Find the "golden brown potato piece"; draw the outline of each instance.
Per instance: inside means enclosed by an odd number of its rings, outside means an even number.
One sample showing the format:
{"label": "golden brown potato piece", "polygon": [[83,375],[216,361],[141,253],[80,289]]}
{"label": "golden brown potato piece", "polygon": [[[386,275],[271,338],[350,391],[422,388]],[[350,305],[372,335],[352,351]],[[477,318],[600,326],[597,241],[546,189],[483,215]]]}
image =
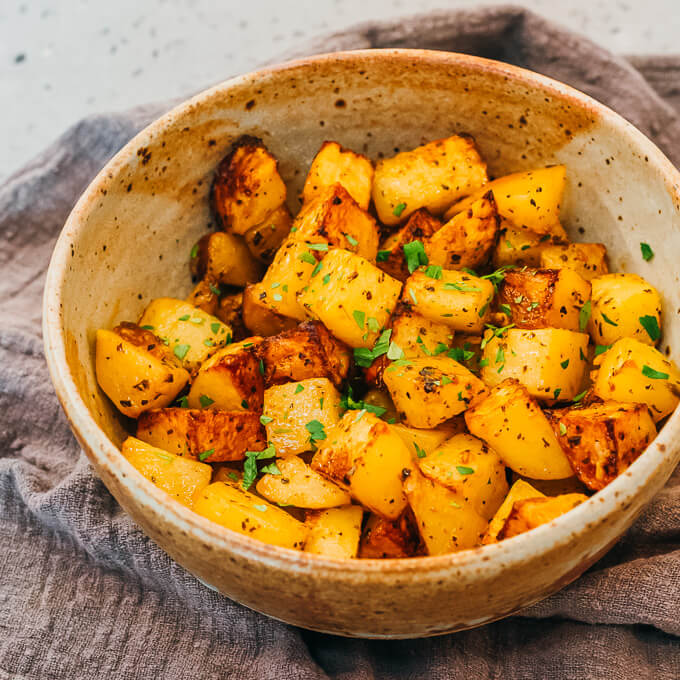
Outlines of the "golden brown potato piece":
{"label": "golden brown potato piece", "polygon": [[420,208],[426,208],[433,214],[441,214],[454,202],[486,184],[487,180],[486,165],[481,158],[471,137],[454,135],[448,138],[436,140],[377,163],[372,190],[372,196],[380,222],[389,226],[404,222],[414,212]]}
{"label": "golden brown potato piece", "polygon": [[566,238],[552,234],[539,234],[524,228],[515,226],[508,220],[501,216],[501,223],[499,237],[492,255],[493,265],[498,268],[510,265],[536,267],[544,267],[540,257],[544,251],[551,247],[561,247],[566,242]]}
{"label": "golden brown potato piece", "polygon": [[390,320],[390,326],[392,330],[390,340],[403,351],[405,357],[421,357],[441,354],[449,348],[454,338],[454,332],[445,324],[439,321],[434,321],[425,317],[413,310],[413,306],[403,302],[398,304]]}
{"label": "golden brown potato piece", "polygon": [[200,460],[207,463],[240,460],[245,459],[245,452],[249,450],[257,451],[264,450],[266,443],[259,413],[248,411],[233,412],[212,410],[198,410],[179,408],[166,408],[144,412],[137,422],[137,438],[166,451]]}
{"label": "golden brown potato piece", "polygon": [[271,213],[284,203],[286,198],[286,187],[279,174],[277,160],[269,153],[261,140],[252,136],[244,135],[235,141],[230,151],[220,163],[217,169],[211,192],[212,207],[223,229],[231,231],[236,234],[245,234],[250,228],[263,223]]}
{"label": "golden brown potato piece", "polygon": [[266,298],[265,292],[259,284],[254,284],[246,287],[243,293],[241,315],[245,328],[253,334],[264,337],[270,336],[295,327],[299,324],[297,320],[275,312],[262,300]]}
{"label": "golden brown potato piece", "polygon": [[552,521],[588,499],[586,495],[578,493],[572,493],[554,497],[532,498],[516,501],[503,527],[497,537],[499,541],[515,536]]}
{"label": "golden brown potato piece", "polygon": [[[211,315],[216,316],[222,320],[217,313],[220,305],[219,290],[214,284],[210,283],[207,279],[203,279],[195,286],[192,292],[186,299],[189,304]],[[225,321],[228,325],[230,323]]]}
{"label": "golden brown potato piece", "polygon": [[242,340],[250,334],[243,321],[242,314],[244,292],[225,294],[219,301],[219,304],[214,314],[215,316],[232,329],[232,340],[237,341]]}
{"label": "golden brown potato piece", "polygon": [[607,253],[606,248],[602,243],[574,243],[566,245],[550,245],[541,250],[540,257],[540,267],[551,269],[568,268],[574,270],[584,279],[589,281],[596,277],[609,273],[606,257]]}
{"label": "golden brown potato piece", "polygon": [[518,479],[511,487],[504,501],[491,520],[482,541],[483,545],[497,542],[499,533],[502,529],[513,508],[516,501],[532,498],[540,498],[545,497],[543,493],[524,480]]}
{"label": "golden brown potato piece", "polygon": [[492,192],[488,192],[479,200],[471,204],[468,209],[454,216],[423,243],[431,265],[438,265],[451,270],[476,267],[486,262],[498,236],[500,222]]}
{"label": "golden brown potato piece", "polygon": [[247,246],[255,257],[264,264],[270,264],[277,250],[289,235],[293,220],[288,208],[284,203],[266,217],[264,222],[250,228],[243,237]]}
{"label": "golden brown potato piece", "polygon": [[254,258],[246,244],[242,238],[233,234],[224,232],[214,232],[203,236],[197,243],[192,253],[193,257],[190,262],[192,275],[200,279],[207,279],[208,283],[217,284],[219,283],[241,287],[260,280],[263,270],[261,263]]}
{"label": "golden brown potato piece", "polygon": [[267,338],[257,347],[256,354],[263,363],[265,387],[292,381],[294,382],[310,378],[326,377],[338,388],[348,375],[351,355],[348,347],[332,335],[323,324],[313,321],[301,323],[295,328]]}
{"label": "golden brown potato piece", "polygon": [[190,376],[170,349],[151,331],[124,321],[112,331],[98,329],[96,337],[96,375],[99,386],[123,414],[134,418],[139,416],[143,411],[168,406],[188,382]]}
{"label": "golden brown potato piece", "polygon": [[356,557],[360,539],[363,510],[359,505],[344,505],[346,506],[320,510],[308,511],[305,516],[305,524],[309,530],[305,544],[304,551],[310,553],[338,559],[351,559]]}
{"label": "golden brown potato piece", "polygon": [[415,556],[419,552],[420,542],[418,530],[411,512],[407,511],[394,521],[388,520],[372,513],[367,521],[360,545],[359,552],[359,558],[370,559],[402,558]]}
{"label": "golden brown potato piece", "polygon": [[628,404],[609,401],[591,407],[560,409],[547,413],[554,431],[578,478],[589,488],[595,491],[602,489],[629,467],[646,448],[656,435],[656,428],[647,406],[642,404]]}
{"label": "golden brown potato piece", "polygon": [[336,142],[330,141],[325,141],[315,156],[306,179],[302,194],[303,203],[308,203],[313,200],[326,189],[337,183],[343,186],[358,205],[364,210],[368,210],[371,196],[371,190],[374,173],[372,162],[364,156],[343,147]]}
{"label": "golden brown potato piece", "polygon": [[412,214],[407,223],[396,232],[387,237],[381,245],[378,266],[391,276],[401,281],[405,281],[410,275],[403,252],[404,245],[416,240],[423,242],[441,228],[441,223],[439,219],[433,216],[425,209],[419,209]]}

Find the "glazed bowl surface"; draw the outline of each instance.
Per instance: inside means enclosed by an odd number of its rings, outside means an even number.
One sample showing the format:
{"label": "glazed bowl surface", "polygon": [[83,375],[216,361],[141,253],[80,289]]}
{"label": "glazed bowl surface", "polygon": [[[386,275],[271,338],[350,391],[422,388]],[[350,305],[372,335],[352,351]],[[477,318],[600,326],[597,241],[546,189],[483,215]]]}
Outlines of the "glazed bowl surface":
{"label": "glazed bowl surface", "polygon": [[[46,282],[43,325],[46,355],[54,386],[74,432],[104,484],[142,529],[179,564],[225,595],[269,616],[314,630],[359,637],[421,637],[465,629],[501,618],[541,599],[570,583],[609,549],[668,478],[680,458],[680,414],[673,414],[650,447],[622,476],[580,506],[550,524],[500,543],[449,555],[401,560],[332,560],[265,544],[215,525],[173,501],[144,478],[122,457],[118,448],[127,434],[125,423],[97,386],[94,370],[95,330],[138,317],[148,301],[161,296],[185,297],[190,290],[189,253],[192,245],[211,225],[208,198],[212,173],[236,137],[247,133],[260,137],[279,160],[293,211],[308,167],[322,141],[333,140],[376,159],[433,139],[464,132],[474,136],[493,176],[559,162],[569,168],[562,215],[573,240],[604,242],[608,248],[612,269],[639,273],[662,291],[664,299],[663,349],[670,345],[672,359],[680,360],[680,290],[677,265],[680,252],[680,176],[663,154],[633,126],[588,96],[542,76],[498,62],[453,53],[415,50],[367,50],[309,57],[229,80],[187,101],[143,130],[108,163],[77,202],[55,247]],[[657,254],[650,263],[640,257],[640,241],[648,242]]]}

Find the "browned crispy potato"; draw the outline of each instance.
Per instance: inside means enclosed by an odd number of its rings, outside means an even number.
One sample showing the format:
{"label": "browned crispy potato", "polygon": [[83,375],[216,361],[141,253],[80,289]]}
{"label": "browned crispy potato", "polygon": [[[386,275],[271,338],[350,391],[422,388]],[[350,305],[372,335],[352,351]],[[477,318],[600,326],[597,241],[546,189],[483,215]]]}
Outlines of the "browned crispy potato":
{"label": "browned crispy potato", "polygon": [[341,146],[337,142],[325,141],[315,156],[306,179],[302,194],[302,199],[305,204],[314,199],[327,188],[337,183],[341,184],[363,210],[368,210],[374,173],[372,162],[364,156]]}
{"label": "browned crispy potato", "polygon": [[551,327],[577,331],[581,330],[579,318],[581,310],[591,295],[591,284],[573,270],[566,269],[524,269],[506,272],[499,296],[499,301],[510,308],[512,322],[519,328],[532,329]]}
{"label": "browned crispy potato", "polygon": [[264,304],[260,298],[263,292],[259,285],[248,285],[243,292],[241,314],[244,326],[252,333],[264,337],[270,336],[286,330],[294,328],[297,324],[297,320],[277,313],[271,309],[268,305]]}
{"label": "browned crispy potato", "polygon": [[516,226],[501,215],[501,223],[499,237],[492,255],[493,265],[498,268],[509,265],[537,267],[545,267],[540,257],[544,251],[553,246],[560,247],[565,243],[566,238],[552,234],[540,234],[525,228]]}
{"label": "browned crispy potato", "polygon": [[646,448],[656,435],[656,428],[647,406],[642,404],[630,404],[609,401],[586,408],[569,408],[546,412],[555,433],[578,478],[589,488],[596,491],[602,489],[629,467]]}
{"label": "browned crispy potato", "polygon": [[403,246],[415,240],[423,242],[441,228],[441,223],[439,219],[431,215],[425,208],[416,211],[411,215],[407,223],[396,232],[387,237],[380,247],[381,261],[377,263],[380,268],[391,276],[401,281],[405,281],[410,275],[404,256]]}
{"label": "browned crispy potato", "polygon": [[588,499],[586,495],[578,493],[572,493],[554,497],[532,498],[516,501],[503,527],[497,535],[498,540],[510,538],[552,521]]}
{"label": "browned crispy potato", "polygon": [[361,541],[359,551],[359,557],[368,559],[403,558],[415,556],[418,552],[420,545],[418,530],[411,512],[407,511],[395,520],[387,520],[375,514],[369,516]]}
{"label": "browned crispy potato", "polygon": [[179,408],[166,408],[144,412],[137,422],[137,438],[166,451],[211,463],[216,462],[242,460],[248,450],[258,451],[266,449],[266,443],[259,413],[251,411],[239,411],[235,412],[211,410],[199,410]]}
{"label": "browned crispy potato", "polygon": [[243,321],[242,314],[244,292],[239,292],[225,295],[219,300],[219,304],[214,314],[218,318],[232,329],[232,340],[237,341],[241,340],[250,334]]}
{"label": "browned crispy potato", "polygon": [[523,500],[529,498],[541,498],[545,495],[523,479],[518,479],[511,487],[504,501],[490,521],[482,542],[484,544],[494,543],[498,541],[498,534],[502,529],[513,508],[516,501]]}
{"label": "browned crispy potato", "polygon": [[540,256],[540,267],[551,269],[568,268],[574,270],[584,279],[589,281],[596,277],[609,273],[606,257],[607,253],[606,248],[602,243],[574,243],[566,245],[550,245],[542,249]]}
{"label": "browned crispy potato", "polygon": [[193,251],[190,263],[193,276],[202,279],[207,279],[209,284],[216,284],[221,283],[241,287],[260,280],[263,269],[261,263],[254,258],[246,244],[242,238],[233,234],[224,232],[214,232],[203,236],[197,243]]}
{"label": "browned crispy potato", "polygon": [[287,206],[284,203],[267,216],[263,222],[252,227],[244,234],[244,240],[253,255],[263,263],[268,264],[273,260],[275,253],[289,234],[292,224],[292,217]]}
{"label": "browned crispy potato", "polygon": [[488,192],[465,211],[457,214],[423,243],[431,265],[439,265],[447,269],[474,268],[486,262],[498,236],[500,221],[492,192]]}
{"label": "browned crispy potato", "polygon": [[211,190],[212,207],[223,229],[231,231],[236,234],[244,234],[252,227],[262,224],[273,211],[283,204],[286,198],[286,187],[278,172],[278,161],[268,152],[261,139],[252,136],[244,135],[235,141],[230,151],[218,166]]}
{"label": "browned crispy potato", "polygon": [[[220,303],[219,290],[215,285],[210,283],[207,279],[202,279],[195,287],[190,295],[185,299],[188,303],[197,308],[202,310],[208,314],[221,318],[217,313]],[[228,325],[230,323],[225,321]]]}
{"label": "browned crispy potato", "polygon": [[263,363],[265,387],[292,381],[300,381],[308,378],[325,377],[339,387],[349,373],[351,353],[346,345],[332,336],[323,324],[313,321],[300,323],[297,327],[267,338],[257,347],[256,354]]}

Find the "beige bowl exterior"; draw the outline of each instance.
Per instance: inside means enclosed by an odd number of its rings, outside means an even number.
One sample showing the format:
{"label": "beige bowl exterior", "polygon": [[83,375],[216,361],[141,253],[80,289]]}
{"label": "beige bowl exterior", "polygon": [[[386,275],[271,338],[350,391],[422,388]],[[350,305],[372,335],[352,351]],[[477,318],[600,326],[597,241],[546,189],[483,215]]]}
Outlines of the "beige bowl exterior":
{"label": "beige bowl exterior", "polygon": [[[676,411],[649,449],[622,476],[592,498],[553,523],[501,543],[450,555],[404,560],[339,561],[270,546],[222,528],[190,512],[143,478],[117,450],[125,434],[123,423],[95,383],[93,343],[96,329],[137,317],[151,298],[167,295],[186,296],[190,287],[188,256],[192,244],[209,227],[208,194],[213,171],[235,137],[245,133],[259,135],[279,159],[293,209],[311,159],[323,140],[332,139],[375,158],[459,131],[473,134],[493,175],[559,162],[568,165],[568,184],[562,213],[574,239],[605,242],[614,268],[640,273],[663,291],[665,301],[664,346],[680,348],[678,261],[680,253],[680,177],[670,163],[647,138],[611,111],[577,91],[539,75],[497,62],[451,53],[410,50],[369,50],[312,57],[232,79],[191,99],[142,131],[102,170],[77,203],[56,245],[48,273],[44,303],[44,335],[47,360],[56,391],[77,437],[106,486],[142,529],[177,562],[225,595],[269,616],[314,630],[350,636],[398,638],[427,636],[465,629],[504,617],[549,595],[575,579],[609,549],[668,478],[680,457],[680,417]],[[649,242],[657,253],[651,264],[641,260],[639,241]]]}

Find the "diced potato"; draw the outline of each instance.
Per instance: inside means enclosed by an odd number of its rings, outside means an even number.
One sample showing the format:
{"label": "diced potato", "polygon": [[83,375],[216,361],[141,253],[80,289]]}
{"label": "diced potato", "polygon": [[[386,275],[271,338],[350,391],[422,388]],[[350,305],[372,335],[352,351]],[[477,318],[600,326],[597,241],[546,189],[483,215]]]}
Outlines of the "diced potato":
{"label": "diced potato", "polygon": [[254,350],[261,338],[251,338],[242,342],[229,345],[215,353],[204,362],[193,380],[188,396],[189,407],[193,409],[209,408],[227,411],[236,411],[240,410],[262,412],[264,384],[259,362]]}
{"label": "diced potato", "polygon": [[398,435],[393,432],[388,424],[369,412],[348,411],[334,429],[328,432],[327,439],[319,443],[320,447],[312,460],[312,468],[337,483],[347,487],[353,498],[365,507],[384,518],[397,519],[408,505],[402,489],[402,484],[414,467],[409,450]]}
{"label": "diced potato", "polygon": [[251,227],[262,224],[271,213],[286,201],[286,187],[278,172],[278,162],[267,150],[262,141],[255,137],[245,135],[236,140],[227,156],[219,163],[213,183],[211,195],[213,208],[223,229],[232,231],[236,234],[245,234]]}
{"label": "diced potato", "polygon": [[505,467],[497,453],[491,449],[482,441],[468,434],[460,433],[447,440],[432,452],[416,460],[421,472],[427,477],[456,493],[473,506],[476,512],[487,520],[491,519],[502,503],[508,492],[508,486],[505,474]]}
{"label": "diced potato", "polygon": [[174,455],[149,445],[142,441],[133,437],[128,437],[123,443],[121,451],[123,455],[142,475],[182,504],[188,507],[192,507],[195,495],[209,485],[211,479],[212,469],[209,465]]}
{"label": "diced potato", "polygon": [[182,300],[170,298],[157,298],[147,306],[139,321],[140,326],[147,327],[169,347],[187,370],[195,371],[208,356],[231,341],[232,335],[231,329],[214,316],[210,315]]}
{"label": "diced potato", "polygon": [[261,284],[254,284],[246,287],[243,293],[241,314],[245,327],[253,334],[266,337],[297,326],[297,320],[275,312],[264,301],[268,295]]}
{"label": "diced potato", "polygon": [[343,507],[307,512],[305,524],[309,527],[309,531],[304,550],[310,553],[338,559],[356,558],[360,540],[363,512],[362,507],[355,505],[347,505]]}
{"label": "diced potato", "polygon": [[488,192],[483,197],[471,204],[468,209],[455,215],[423,243],[431,265],[438,265],[451,270],[476,267],[486,262],[493,247],[497,240],[500,222],[492,193]]}
{"label": "diced potato", "polygon": [[363,210],[368,210],[371,197],[371,191],[374,173],[372,162],[364,156],[343,147],[336,142],[327,141],[322,144],[313,161],[306,179],[302,194],[303,203],[308,203],[315,198],[327,188],[337,183],[341,184]]}
{"label": "diced potato", "polygon": [[505,525],[506,521],[512,510],[516,501],[532,498],[543,498],[544,494],[537,490],[531,484],[519,478],[511,487],[504,501],[491,520],[482,541],[483,545],[497,542],[499,533]]}
{"label": "diced potato", "polygon": [[642,404],[627,404],[609,401],[588,407],[556,410],[548,413],[554,431],[577,476],[588,488],[597,491],[603,488],[628,468],[647,447],[656,436],[656,428],[647,406]]}
{"label": "diced potato", "polygon": [[429,555],[440,555],[478,546],[487,527],[487,521],[476,512],[472,504],[468,502],[458,493],[424,476],[416,470],[405,481],[404,488],[408,501],[415,516],[420,534]]}
{"label": "diced potato", "polygon": [[308,451],[321,444],[321,438],[313,438],[313,433],[320,431],[325,435],[340,419],[342,412],[340,405],[341,395],[327,378],[311,378],[300,381],[271,386],[264,392],[264,420],[266,424],[267,438],[281,456],[293,455]]}
{"label": "diced potato", "polygon": [[301,508],[316,509],[331,508],[349,504],[352,500],[348,493],[316,472],[298,456],[290,456],[276,461],[280,474],[268,473],[262,476],[256,485],[257,492],[268,500],[283,506],[290,505]]}
{"label": "diced potato", "polygon": [[186,299],[189,304],[211,315],[216,316],[222,320],[217,314],[220,305],[219,288],[205,278],[196,285],[191,293]]}
{"label": "diced potato", "polygon": [[415,556],[418,552],[420,541],[418,531],[411,513],[408,510],[396,520],[391,521],[374,514],[369,515],[361,541],[359,551],[359,558],[370,559],[403,558]]}
{"label": "diced potato", "polygon": [[[654,346],[660,338],[661,299],[657,290],[643,278],[634,274],[618,273],[605,275],[592,279],[592,311],[588,326],[589,332],[597,345],[610,345],[622,338],[629,337]],[[651,334],[642,324],[642,319],[651,325]]]}
{"label": "diced potato", "polygon": [[533,397],[543,400],[571,400],[582,391],[587,366],[588,334],[554,328],[527,330],[511,328],[502,333],[488,330],[485,336],[486,344],[483,350],[481,377],[487,386],[496,386],[508,378],[518,379]]}
{"label": "diced potato", "polygon": [[305,310],[298,301],[298,294],[309,284],[312,273],[318,265],[317,260],[314,254],[304,242],[289,240],[280,248],[261,282],[253,286],[252,291],[257,299],[277,314],[301,321],[306,318]]}
{"label": "diced potato", "polygon": [[250,334],[244,324],[242,314],[244,292],[235,293],[224,295],[219,301],[218,307],[214,315],[224,323],[230,327],[232,331],[232,340],[240,340],[246,337]]}
{"label": "diced potato", "polygon": [[391,276],[401,281],[405,281],[410,275],[404,255],[403,246],[417,239],[423,242],[441,228],[441,222],[425,209],[419,209],[412,214],[406,224],[397,231],[387,237],[380,246],[381,260],[378,264],[380,268]]}
{"label": "diced potato", "polygon": [[519,328],[535,329],[549,327],[580,331],[580,311],[591,296],[591,285],[572,269],[523,269],[515,271],[506,271],[498,300],[510,308],[512,322]]}
{"label": "diced potato", "polygon": [[150,331],[129,323],[122,323],[112,331],[100,329],[96,334],[96,355],[95,362],[97,382],[118,410],[125,415],[134,418],[146,410],[168,406],[189,381],[189,374],[170,350]]}
{"label": "diced potato", "polygon": [[325,377],[339,387],[348,375],[351,355],[348,347],[330,334],[323,324],[314,321],[302,322],[295,328],[265,339],[257,348],[257,354],[263,363],[265,386],[269,386],[290,381],[300,381],[308,378]]}
{"label": "diced potato", "polygon": [[621,338],[610,349],[595,359],[599,366],[593,381],[593,393],[604,400],[646,404],[649,408],[653,418],[657,422],[672,412],[680,399],[680,372],[674,363],[653,347],[632,338]]}
{"label": "diced potato", "polygon": [[561,479],[573,476],[573,471],[545,415],[523,385],[516,380],[507,379],[492,389],[486,398],[476,403],[465,412],[465,419],[470,433],[486,442],[495,450],[506,465],[519,474],[535,479]]}
{"label": "diced potato", "polygon": [[191,254],[196,255],[191,258],[191,269],[194,276],[214,284],[221,283],[241,287],[260,280],[263,270],[262,266],[255,258],[242,238],[233,234],[224,232],[214,232],[203,236],[197,243]]}
{"label": "diced potato", "polygon": [[277,250],[289,235],[293,221],[288,207],[283,204],[266,217],[263,222],[252,227],[245,232],[244,239],[247,246],[254,257],[266,264],[271,263]]}
{"label": "diced potato", "polygon": [[501,227],[498,240],[492,256],[492,263],[498,268],[510,265],[535,267],[542,266],[541,255],[547,248],[560,245],[567,239],[551,234],[539,234],[524,228],[516,226],[506,219],[501,218]]}
{"label": "diced potato", "polygon": [[564,231],[559,220],[561,202],[565,183],[566,169],[563,164],[550,167],[515,173],[501,177],[491,182],[462,201],[452,206],[446,213],[446,219],[466,209],[488,191],[493,192],[499,214],[518,227],[523,227],[539,234],[553,234],[557,236],[564,236]]}
{"label": "diced potato", "polygon": [[466,333],[476,333],[482,331],[489,316],[489,307],[494,295],[494,287],[489,280],[476,277],[461,271],[443,270],[441,279],[435,279],[420,271],[414,272],[405,283],[402,298],[412,304],[413,309],[430,320],[446,324],[449,328]]}
{"label": "diced potato", "polygon": [[461,417],[455,418],[445,422],[433,429],[422,429],[407,426],[401,423],[391,424],[391,429],[399,435],[411,452],[413,460],[417,462],[419,458],[425,457],[433,452],[448,439],[460,433],[465,431],[465,424]]}
{"label": "diced potato", "polygon": [[313,200],[305,204],[295,220],[292,238],[303,242],[315,244],[329,244],[355,253],[373,262],[377,254],[379,235],[375,220],[363,209],[358,204],[341,184],[336,183],[324,190]]}
{"label": "diced potato", "polygon": [[366,259],[342,249],[333,249],[323,258],[323,271],[313,277],[308,287],[299,294],[298,301],[308,314],[318,319],[339,339],[352,347],[372,347],[395,307],[401,290],[401,283],[387,275]]}
{"label": "diced potato", "polygon": [[403,351],[405,357],[420,357],[440,354],[451,346],[455,334],[446,324],[439,321],[429,319],[412,310],[410,305],[401,303],[389,322],[392,330],[391,341]]}
{"label": "diced potato", "polygon": [[486,388],[482,382],[461,364],[445,356],[414,358],[390,366],[385,371],[383,378],[401,418],[410,426],[425,429],[433,428],[468,408],[469,403],[485,393]]}
{"label": "diced potato", "polygon": [[472,138],[454,135],[448,138],[433,141],[410,151],[402,152],[391,158],[379,161],[376,166],[372,191],[372,196],[380,222],[389,226],[404,222],[418,208],[427,208],[432,214],[441,214],[454,202],[486,184],[487,180],[486,166],[479,154]]}
{"label": "diced potato", "polygon": [[532,498],[516,501],[503,527],[497,535],[498,540],[510,538],[552,521],[588,499],[584,494],[575,493],[554,497]]}
{"label": "diced potato", "polygon": [[137,422],[137,438],[166,451],[211,463],[215,462],[243,460],[247,450],[260,451],[265,449],[266,443],[259,413],[250,411],[234,411],[200,410],[177,408],[167,408],[144,412]]}
{"label": "diced potato", "polygon": [[607,253],[605,245],[598,243],[573,243],[568,245],[551,245],[543,249],[540,254],[540,267],[552,269],[567,268],[574,270],[584,279],[588,281],[609,273],[606,257]]}
{"label": "diced potato", "polygon": [[292,549],[302,550],[309,531],[306,526],[281,509],[239,487],[215,481],[197,495],[194,506],[194,512],[227,528],[270,544]]}

